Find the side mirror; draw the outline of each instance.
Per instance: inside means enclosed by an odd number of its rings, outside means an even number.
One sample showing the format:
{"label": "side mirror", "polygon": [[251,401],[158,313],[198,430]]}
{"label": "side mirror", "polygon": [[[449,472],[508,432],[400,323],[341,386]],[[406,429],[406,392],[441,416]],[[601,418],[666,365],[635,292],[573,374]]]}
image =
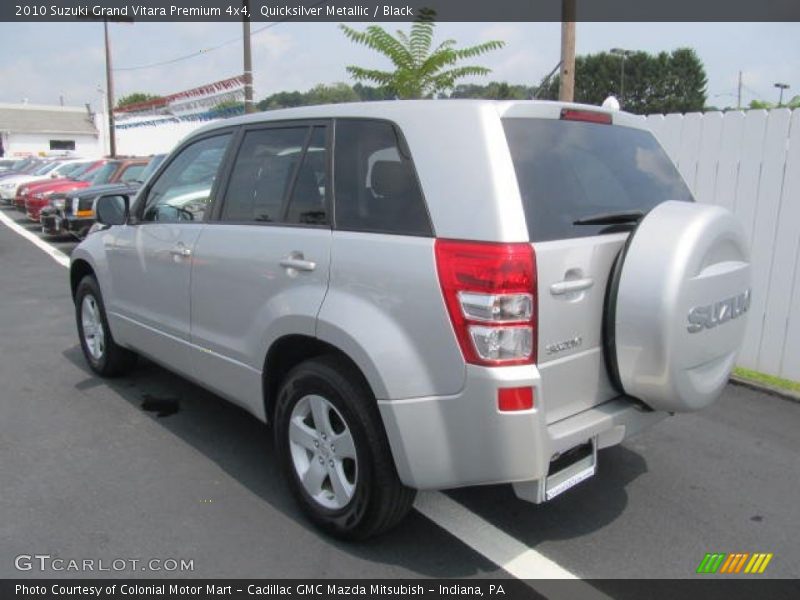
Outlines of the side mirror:
{"label": "side mirror", "polygon": [[96,221],[101,224],[109,226],[126,224],[129,216],[129,199],[128,195],[116,194],[112,195],[102,196],[97,200],[95,208],[96,217]]}

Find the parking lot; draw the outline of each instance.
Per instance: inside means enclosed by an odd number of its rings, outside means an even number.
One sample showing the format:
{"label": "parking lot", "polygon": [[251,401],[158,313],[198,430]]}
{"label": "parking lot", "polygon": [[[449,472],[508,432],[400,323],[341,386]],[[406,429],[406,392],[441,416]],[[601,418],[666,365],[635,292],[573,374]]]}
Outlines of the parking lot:
{"label": "parking lot", "polygon": [[[93,376],[85,365],[77,340],[66,269],[5,223],[0,223],[0,516],[0,577],[131,575],[149,577],[505,577],[574,576],[584,578],[692,578],[706,552],[767,552],[775,554],[763,577],[796,577],[800,563],[798,481],[800,477],[800,403],[730,385],[721,400],[707,411],[671,418],[623,445],[600,452],[598,475],[548,504],[536,506],[515,499],[510,485],[421,494],[417,510],[395,531],[367,543],[345,544],[322,536],[302,518],[284,486],[272,454],[270,430],[236,407],[151,363],[142,363],[131,376],[109,382]],[[182,559],[192,561],[192,572],[129,569],[107,573],[77,573],[15,569],[15,556],[45,554],[70,559]],[[2,208],[2,214],[38,236],[37,227],[11,208]],[[47,241],[68,255],[76,242],[64,239]]]}

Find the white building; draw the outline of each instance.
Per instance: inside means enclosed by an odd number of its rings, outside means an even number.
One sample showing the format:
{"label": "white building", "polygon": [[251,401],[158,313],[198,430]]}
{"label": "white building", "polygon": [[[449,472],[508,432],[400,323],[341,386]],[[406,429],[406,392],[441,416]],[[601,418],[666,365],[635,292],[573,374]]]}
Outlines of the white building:
{"label": "white building", "polygon": [[103,141],[95,124],[95,115],[90,114],[86,108],[74,107],[25,104],[0,104],[0,139],[6,157],[48,154],[67,151],[71,154],[89,157],[103,155]]}

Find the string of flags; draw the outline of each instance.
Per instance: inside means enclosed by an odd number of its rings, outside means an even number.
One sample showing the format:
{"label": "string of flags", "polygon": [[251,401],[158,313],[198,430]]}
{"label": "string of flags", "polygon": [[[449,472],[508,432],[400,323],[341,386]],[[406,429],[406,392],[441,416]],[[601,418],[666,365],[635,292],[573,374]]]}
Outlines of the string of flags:
{"label": "string of flags", "polygon": [[114,111],[117,116],[115,129],[126,129],[138,127],[156,126],[168,123],[191,121],[203,121],[223,118],[244,113],[243,101],[244,97],[244,76],[236,76],[151,100],[125,106]]}

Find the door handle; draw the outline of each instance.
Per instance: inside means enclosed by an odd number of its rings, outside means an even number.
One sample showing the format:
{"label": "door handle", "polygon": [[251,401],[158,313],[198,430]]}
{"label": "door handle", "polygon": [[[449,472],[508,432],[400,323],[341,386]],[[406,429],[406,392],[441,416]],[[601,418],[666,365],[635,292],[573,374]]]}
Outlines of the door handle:
{"label": "door handle", "polygon": [[555,283],[550,286],[550,294],[557,296],[582,291],[591,288],[594,282],[592,278],[582,278],[584,279],[569,280],[565,280]]}
{"label": "door handle", "polygon": [[192,254],[192,250],[184,245],[182,242],[178,242],[174,247],[170,249],[170,254],[181,257],[190,257]]}
{"label": "door handle", "polygon": [[316,267],[316,263],[313,261],[305,260],[302,252],[298,252],[294,251],[288,256],[280,260],[280,265],[287,269],[292,269],[296,271],[313,271]]}

